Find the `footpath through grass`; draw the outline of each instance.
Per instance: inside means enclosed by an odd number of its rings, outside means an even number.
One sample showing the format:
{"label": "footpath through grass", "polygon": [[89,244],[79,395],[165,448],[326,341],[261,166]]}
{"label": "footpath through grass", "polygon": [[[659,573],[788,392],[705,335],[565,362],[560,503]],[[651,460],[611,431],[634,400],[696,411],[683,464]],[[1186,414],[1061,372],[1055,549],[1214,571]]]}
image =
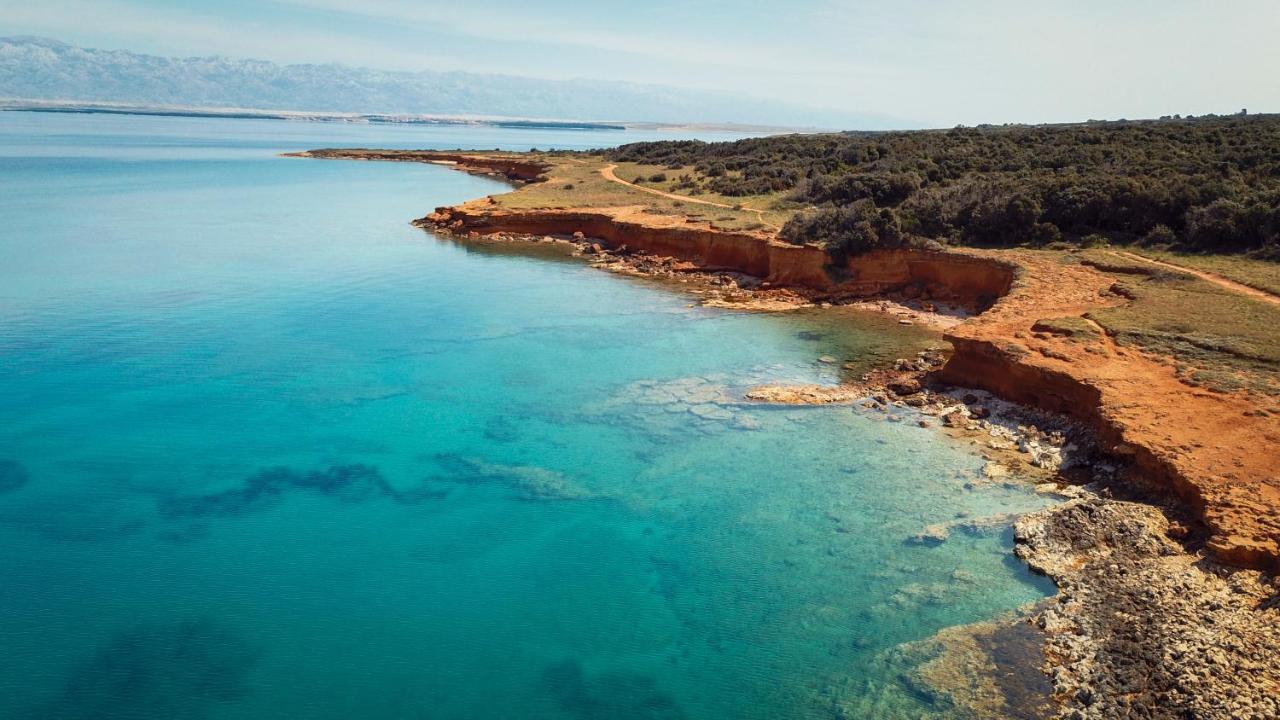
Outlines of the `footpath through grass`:
{"label": "footpath through grass", "polygon": [[1151,258],[1216,274],[1239,283],[1275,294],[1280,295],[1280,262],[1254,259],[1235,255],[1213,255],[1180,253],[1127,246],[1126,250]]}
{"label": "footpath through grass", "polygon": [[[718,228],[735,231],[768,229],[756,212],[740,207],[745,204],[743,199],[690,195],[688,201],[656,195],[605,178],[600,171],[612,163],[604,156],[584,154],[546,153],[534,156],[550,165],[545,181],[525,185],[512,192],[493,196],[499,206],[514,209],[565,209],[578,208],[641,207],[647,212],[707,222]],[[670,180],[650,183],[647,179],[642,186],[675,194],[686,194]],[[616,177],[631,183],[639,171],[634,167],[616,169]],[[730,206],[724,208],[698,203],[692,200],[708,200]],[[646,168],[648,178],[658,174],[662,168]]]}
{"label": "footpath through grass", "polygon": [[1093,249],[1069,256],[1072,260],[1086,262],[1119,276],[1114,289],[1132,300],[1123,306],[1096,310],[1086,314],[1123,345],[1129,345],[1170,358],[1182,378],[1190,384],[1220,391],[1247,390],[1280,397],[1280,307],[1232,292],[1194,276],[1163,269]]}

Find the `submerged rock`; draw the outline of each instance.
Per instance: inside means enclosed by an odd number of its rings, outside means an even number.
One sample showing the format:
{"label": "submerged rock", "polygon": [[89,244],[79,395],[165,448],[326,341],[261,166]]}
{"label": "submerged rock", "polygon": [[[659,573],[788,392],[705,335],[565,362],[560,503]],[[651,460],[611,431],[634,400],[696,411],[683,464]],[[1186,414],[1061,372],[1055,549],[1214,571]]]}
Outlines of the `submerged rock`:
{"label": "submerged rock", "polygon": [[143,627],[118,634],[69,675],[59,696],[29,716],[55,720],[127,718],[181,718],[193,720],[216,716],[224,704],[238,700],[250,691],[249,674],[260,653],[243,638],[212,619],[194,619],[153,627]]}
{"label": "submerged rock", "polygon": [[579,484],[556,472],[542,467],[497,464],[453,454],[440,454],[435,457],[435,462],[451,473],[439,479],[451,482],[476,485],[483,484],[496,484],[504,486],[514,491],[518,499],[534,501],[555,501],[592,499],[594,495]]}
{"label": "submerged rock", "polygon": [[0,495],[15,491],[27,484],[29,477],[24,468],[18,462],[11,460],[0,460]]}
{"label": "submerged rock", "polygon": [[856,387],[841,385],[832,386],[816,385],[765,385],[749,389],[744,396],[749,401],[773,404],[796,405],[812,405],[851,402],[862,397],[862,391]]}

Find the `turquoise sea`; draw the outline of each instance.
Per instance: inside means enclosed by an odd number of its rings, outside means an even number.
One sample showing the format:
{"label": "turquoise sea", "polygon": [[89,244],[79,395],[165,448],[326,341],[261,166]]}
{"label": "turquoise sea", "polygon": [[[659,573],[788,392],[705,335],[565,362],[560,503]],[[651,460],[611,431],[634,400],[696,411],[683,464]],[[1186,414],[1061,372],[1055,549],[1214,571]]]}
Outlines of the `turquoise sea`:
{"label": "turquoise sea", "polygon": [[1012,559],[1008,533],[959,534],[932,548],[907,541],[928,523],[1039,507],[1044,501],[1022,486],[969,487],[982,461],[930,429],[878,419],[856,407],[767,408],[738,405],[740,388],[762,381],[835,382],[822,354],[862,363],[892,358],[925,342],[873,317],[751,314],[691,307],[691,298],[654,283],[613,276],[556,254],[469,247],[435,238],[407,224],[436,207],[504,190],[502,184],[435,166],[282,159],[275,153],[321,146],[589,148],[642,139],[638,133],[328,125],[264,121],[0,113],[0,671],[0,718],[534,719],[911,717],[948,709],[883,660],[895,646],[1041,598],[1049,589]]}

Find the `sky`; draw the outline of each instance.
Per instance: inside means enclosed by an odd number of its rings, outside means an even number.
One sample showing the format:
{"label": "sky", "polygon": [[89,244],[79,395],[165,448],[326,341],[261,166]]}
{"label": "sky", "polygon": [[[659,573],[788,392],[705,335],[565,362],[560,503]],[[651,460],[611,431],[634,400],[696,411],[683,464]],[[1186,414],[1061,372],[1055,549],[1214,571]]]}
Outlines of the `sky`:
{"label": "sky", "polygon": [[37,34],[84,46],[172,56],[222,55],[287,63],[336,63],[397,70],[461,70],[556,79],[591,78],[712,89],[840,111],[883,114],[930,127],[1012,122],[1059,122],[1185,114],[1280,111],[1280,0],[1083,0],[1063,1],[823,0],[647,0],[643,2],[568,0],[167,0],[0,0],[0,35]]}

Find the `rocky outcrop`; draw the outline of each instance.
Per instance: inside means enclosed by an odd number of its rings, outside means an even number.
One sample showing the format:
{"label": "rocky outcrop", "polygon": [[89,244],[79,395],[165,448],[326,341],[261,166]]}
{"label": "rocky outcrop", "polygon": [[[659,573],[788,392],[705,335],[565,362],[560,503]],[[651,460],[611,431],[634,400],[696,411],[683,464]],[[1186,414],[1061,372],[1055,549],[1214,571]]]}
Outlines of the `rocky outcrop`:
{"label": "rocky outcrop", "polygon": [[1060,593],[1032,618],[1045,634],[1045,654],[1055,697],[1061,708],[1057,716],[1074,720],[1103,720],[1121,717],[1235,719],[1280,717],[1280,661],[1273,651],[1280,643],[1279,587],[1262,573],[1200,563],[1169,536],[1183,533],[1154,506],[1092,497],[1073,501],[1021,517],[1015,524],[1016,553],[1035,569],[1054,578]]}
{"label": "rocky outcrop", "polygon": [[1010,291],[1016,275],[1016,265],[996,259],[951,252],[902,249],[874,251],[850,258],[845,267],[850,279],[844,281],[845,286],[857,286],[868,295],[897,292],[940,294],[967,301],[984,310]]}

